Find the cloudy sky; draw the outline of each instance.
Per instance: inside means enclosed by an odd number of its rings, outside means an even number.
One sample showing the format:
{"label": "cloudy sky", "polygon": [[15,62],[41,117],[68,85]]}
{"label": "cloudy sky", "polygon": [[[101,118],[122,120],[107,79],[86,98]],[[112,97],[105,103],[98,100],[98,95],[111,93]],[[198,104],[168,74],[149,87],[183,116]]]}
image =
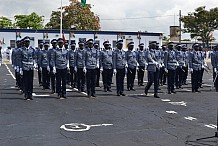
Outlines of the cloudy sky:
{"label": "cloudy sky", "polygon": [[[165,35],[169,35],[169,26],[179,24],[178,19],[179,10],[182,10],[182,15],[187,15],[188,12],[192,12],[196,8],[200,6],[206,6],[206,9],[214,8],[214,7],[218,6],[218,0],[164,0],[103,0],[87,0],[87,3],[92,4],[93,8],[92,9],[95,13],[100,16],[101,22],[101,30],[127,31],[138,31],[161,32],[165,33]],[[0,6],[0,16],[4,16],[8,17],[12,19],[14,15],[19,14],[29,14],[32,12],[36,12],[37,14],[45,16],[45,21],[48,21],[52,10],[57,10],[61,3],[61,0],[3,0]],[[63,5],[69,5],[69,0],[63,0]],[[183,38],[188,38],[188,35],[183,35]],[[218,33],[214,33],[215,37]]]}

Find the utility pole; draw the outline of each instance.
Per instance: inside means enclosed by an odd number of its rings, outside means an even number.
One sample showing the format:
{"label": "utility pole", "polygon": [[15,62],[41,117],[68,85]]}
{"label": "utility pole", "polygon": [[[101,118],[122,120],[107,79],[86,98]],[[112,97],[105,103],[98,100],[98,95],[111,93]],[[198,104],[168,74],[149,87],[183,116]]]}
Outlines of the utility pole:
{"label": "utility pole", "polygon": [[179,39],[179,43],[181,43],[181,37],[182,33],[181,20],[181,10],[179,10],[179,26],[180,32]]}

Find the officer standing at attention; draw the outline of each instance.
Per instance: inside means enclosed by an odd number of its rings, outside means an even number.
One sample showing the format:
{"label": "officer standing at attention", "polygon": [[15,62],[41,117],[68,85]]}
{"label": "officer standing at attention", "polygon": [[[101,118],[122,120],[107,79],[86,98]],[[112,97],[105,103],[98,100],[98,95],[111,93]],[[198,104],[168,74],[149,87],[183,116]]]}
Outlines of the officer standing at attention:
{"label": "officer standing at attention", "polygon": [[159,76],[159,65],[157,56],[155,54],[156,46],[156,42],[154,41],[150,43],[149,50],[146,51],[146,60],[148,64],[147,66],[148,76],[148,82],[145,88],[145,91],[144,92],[146,96],[148,93],[148,91],[153,83],[154,83],[154,97],[157,98],[161,98],[158,95],[158,84],[159,78],[158,80]]}
{"label": "officer standing at attention", "polygon": [[160,86],[162,86],[166,84],[166,74],[164,68],[165,70],[164,61],[164,55],[166,51],[166,45],[162,45],[162,49],[160,51],[161,56],[160,57],[161,62],[160,63],[160,67],[159,80]]}
{"label": "officer standing at attention", "polygon": [[206,54],[203,50],[203,46],[200,45],[199,47],[199,51],[198,51],[202,64],[201,72],[200,79],[199,85],[200,83],[199,87],[202,88],[203,88],[202,85],[203,81],[203,77],[204,71],[207,66],[207,63],[205,62]]}
{"label": "officer standing at attention", "polygon": [[176,58],[178,62],[178,65],[176,69],[176,74],[175,81],[176,87],[177,89],[181,88],[182,84],[183,71],[182,67],[183,67],[185,62],[183,60],[183,54],[181,50],[182,47],[181,44],[177,44],[175,48],[176,48]]}
{"label": "officer standing at attention", "polygon": [[182,85],[187,85],[186,80],[187,80],[188,72],[188,64],[189,60],[187,50],[187,46],[185,45],[183,45],[182,48],[183,59],[182,59],[184,63],[182,67],[183,72],[182,73]]}
{"label": "officer standing at attention", "polygon": [[195,43],[197,44],[193,44],[193,46],[192,46],[194,50],[190,53],[189,60],[189,66],[190,70],[189,68],[191,75],[192,91],[193,93],[197,92],[201,92],[199,90],[200,81],[201,77],[201,73],[202,63],[201,58],[198,52],[199,50],[199,44]]}
{"label": "officer standing at attention", "polygon": [[24,38],[24,47],[21,51],[21,63],[20,74],[23,75],[24,90],[25,96],[24,95],[24,100],[32,100],[33,85],[34,69],[35,68],[37,67],[36,60],[35,61],[36,57],[35,51],[30,45],[30,39],[28,36]]}
{"label": "officer standing at attention", "polygon": [[56,74],[53,70],[54,66],[55,66],[55,62],[54,58],[55,56],[55,52],[57,49],[57,41],[58,40],[54,39],[52,40],[51,41],[52,47],[53,48],[49,49],[48,54],[48,60],[50,75],[51,86],[52,94],[54,94],[56,90],[55,89],[55,78]]}
{"label": "officer standing at attention", "polygon": [[40,70],[39,61],[39,56],[42,49],[43,51],[43,45],[44,45],[42,41],[41,43],[40,41],[39,46],[35,51],[36,55],[36,59],[38,72],[38,78],[39,86],[42,86],[42,71]]}
{"label": "officer standing at attention", "polygon": [[105,92],[110,91],[108,92],[112,92],[111,90],[111,86],[113,74],[113,59],[112,54],[113,56],[113,52],[114,51],[110,50],[110,46],[109,41],[106,41],[102,44],[104,45],[104,49],[100,52],[100,70],[102,70],[102,74],[104,89]]}
{"label": "officer standing at attention", "polygon": [[[70,79],[71,79],[70,68],[71,67],[67,66],[67,75],[66,82],[69,86],[71,82]],[[69,43],[67,42],[68,41],[64,42],[64,49],[68,51],[69,47]],[[68,65],[69,65],[69,64],[68,63]]]}
{"label": "officer standing at attention", "polygon": [[124,91],[124,79],[127,67],[126,69],[125,65],[126,66],[125,52],[126,51],[122,50],[123,46],[123,40],[119,40],[118,42],[117,40],[117,48],[114,50],[113,55],[113,64],[114,74],[116,74],[116,80],[117,92],[117,96],[121,96],[119,95],[125,96]]}
{"label": "officer standing at attention", "polygon": [[85,57],[84,42],[80,41],[79,43],[78,41],[79,47],[76,51],[75,54],[75,66],[74,71],[76,72],[77,80],[77,88],[79,92],[84,92],[85,90],[84,91],[85,81],[85,75],[86,71],[85,64]]}
{"label": "officer standing at attention", "polygon": [[176,93],[175,90],[174,86],[175,84],[175,77],[176,69],[178,65],[178,63],[176,59],[176,54],[174,50],[173,49],[173,42],[169,42],[168,45],[168,51],[165,52],[164,57],[164,61],[165,71],[167,74],[167,80],[168,90],[168,94]]}
{"label": "officer standing at attention", "polygon": [[136,72],[137,69],[139,65],[137,61],[137,55],[136,51],[133,51],[134,47],[134,42],[130,42],[129,44],[128,42],[128,51],[126,52],[127,70],[127,89],[128,91],[132,90],[135,91],[134,87],[134,83]]}
{"label": "officer standing at attention", "polygon": [[141,86],[145,86],[143,85],[144,79],[145,65],[146,61],[144,47],[144,43],[140,43],[142,44],[139,44],[139,50],[137,52],[137,61],[139,65],[138,70],[138,76],[137,74],[138,78],[138,85]]}
{"label": "officer standing at attention", "polygon": [[2,52],[2,47],[0,45],[0,68],[2,64],[2,53],[1,50]]}
{"label": "officer standing at attention", "polygon": [[68,59],[68,50],[64,49],[63,44],[64,46],[64,42],[62,38],[60,38],[56,41],[58,41],[58,47],[56,51],[55,50],[54,58],[55,66],[53,68],[53,72],[56,73],[56,92],[58,95],[58,97],[59,99],[66,98],[66,85],[67,71],[67,67],[69,62]]}
{"label": "officer standing at attention", "polygon": [[[96,87],[100,87],[99,83],[100,79],[100,68],[96,68],[96,76],[97,74],[96,79]],[[98,43],[94,43],[94,47],[97,51],[98,49],[98,51],[100,55],[100,51],[99,44]]]}
{"label": "officer standing at attention", "polygon": [[75,59],[76,43],[72,42],[71,45],[71,47],[68,53],[69,57],[69,61],[70,73],[70,84],[72,88],[75,88],[76,86],[76,73],[74,69],[75,69],[75,67],[76,61],[75,63],[76,60]]}
{"label": "officer standing at attention", "polygon": [[218,49],[218,46],[216,46],[215,45],[214,50],[211,54],[211,62],[213,69],[213,78],[214,86],[216,90],[217,93],[218,91],[218,76],[217,78],[218,74],[218,51],[217,53]]}
{"label": "officer standing at attention", "polygon": [[[16,87],[20,88],[18,87],[20,86],[19,81],[19,70],[17,58],[18,51],[20,46],[19,47],[20,40],[17,40],[16,43],[17,47],[15,47],[12,51],[12,58],[11,56],[12,60],[11,58],[12,62],[12,68],[14,68],[15,72],[16,83]],[[17,68],[18,66],[18,70]]]}
{"label": "officer standing at attention", "polygon": [[43,90],[48,89],[50,89],[50,68],[48,62],[48,52],[49,44],[50,43],[46,42],[44,44],[44,49],[40,51],[39,58],[39,66],[40,70],[42,73],[42,82]]}
{"label": "officer standing at attention", "polygon": [[93,46],[93,39],[90,39],[87,41],[88,47],[85,53],[85,69],[84,69],[86,73],[86,81],[87,91],[88,97],[96,97],[95,93],[96,79],[97,76],[96,69],[99,68],[99,51],[95,48]]}

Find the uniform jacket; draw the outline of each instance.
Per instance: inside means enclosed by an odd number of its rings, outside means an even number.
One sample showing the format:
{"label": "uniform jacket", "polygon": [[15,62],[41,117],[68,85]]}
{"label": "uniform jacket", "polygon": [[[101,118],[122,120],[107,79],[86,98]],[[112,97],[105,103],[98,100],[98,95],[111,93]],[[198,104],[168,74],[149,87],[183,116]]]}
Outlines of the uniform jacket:
{"label": "uniform jacket", "polygon": [[172,70],[176,70],[177,66],[177,62],[178,63],[176,59],[176,54],[174,50],[169,50],[165,52],[164,57],[164,62],[165,68]]}
{"label": "uniform jacket", "polygon": [[57,69],[66,69],[68,65],[68,50],[67,50],[63,48],[64,49],[58,48],[57,49],[55,52],[54,58],[55,66]]}
{"label": "uniform jacket", "polygon": [[81,68],[85,67],[85,50],[83,49],[78,49],[75,53],[75,65],[77,68]]}
{"label": "uniform jacket", "polygon": [[158,68],[159,67],[157,63],[158,63],[158,59],[157,59],[155,54],[155,50],[151,49],[150,49],[146,51],[146,62],[148,63],[147,68],[148,71],[152,72],[156,72]]}
{"label": "uniform jacket", "polygon": [[33,70],[34,67],[34,63],[36,63],[36,57],[35,50],[31,47],[28,48],[24,47],[20,50],[21,52],[21,66],[22,70],[27,70],[25,71]]}
{"label": "uniform jacket", "polygon": [[138,64],[137,59],[137,55],[136,51],[134,51],[128,50],[125,55],[126,57],[126,62],[127,60],[128,67],[133,69],[137,67],[137,62]]}
{"label": "uniform jacket", "polygon": [[116,69],[121,69],[125,68],[126,62],[125,51],[123,50],[115,49],[113,52],[113,68]]}
{"label": "uniform jacket", "polygon": [[112,50],[107,50],[105,49],[101,51],[100,54],[100,66],[104,68],[105,69],[113,69],[113,58],[112,60],[113,56],[112,58],[113,52]]}
{"label": "uniform jacket", "polygon": [[38,60],[39,58],[38,62],[40,67],[47,68],[48,64],[48,50],[41,50],[39,53],[39,57]]}
{"label": "uniform jacket", "polygon": [[202,61],[200,56],[198,52],[197,51],[193,51],[188,55],[190,55],[189,58],[189,67],[193,69],[194,70],[201,70],[202,66]]}
{"label": "uniform jacket", "polygon": [[85,52],[85,65],[87,69],[96,69],[97,67],[98,65],[99,67],[99,50],[98,50],[94,48],[90,48],[92,49],[88,48]]}
{"label": "uniform jacket", "polygon": [[52,68],[55,66],[55,61],[54,57],[55,59],[55,54],[56,48],[52,48],[48,50],[48,63],[51,69]]}
{"label": "uniform jacket", "polygon": [[145,55],[145,51],[138,50],[137,53],[137,58],[136,56],[137,60],[138,64],[139,62],[139,66],[145,67],[146,59]]}
{"label": "uniform jacket", "polygon": [[68,52],[69,58],[68,56],[69,60],[69,65],[70,67],[74,67],[76,63],[75,61],[76,61],[75,57],[76,51],[74,50],[69,50]]}

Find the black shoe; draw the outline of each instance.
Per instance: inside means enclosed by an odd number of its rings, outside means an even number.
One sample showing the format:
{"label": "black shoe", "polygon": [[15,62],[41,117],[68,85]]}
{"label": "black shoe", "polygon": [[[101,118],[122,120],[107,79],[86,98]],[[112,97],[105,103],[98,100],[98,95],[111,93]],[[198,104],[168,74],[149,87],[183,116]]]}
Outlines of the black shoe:
{"label": "black shoe", "polygon": [[91,94],[91,97],[96,97],[96,95],[95,94]]}
{"label": "black shoe", "polygon": [[147,97],[148,92],[146,89],[144,92]]}
{"label": "black shoe", "polygon": [[54,94],[55,92],[56,91],[52,90],[51,94]]}
{"label": "black shoe", "polygon": [[107,92],[108,91],[105,87],[104,90],[104,92]]}
{"label": "black shoe", "polygon": [[156,94],[154,94],[155,99],[156,98],[161,98]]}
{"label": "black shoe", "polygon": [[175,90],[172,90],[171,93],[176,94]]}
{"label": "black shoe", "polygon": [[24,100],[27,100],[27,95],[25,93]]}
{"label": "black shoe", "polygon": [[119,95],[125,96],[127,96],[123,93],[122,93]]}
{"label": "black shoe", "polygon": [[120,93],[117,93],[117,96],[120,96]]}
{"label": "black shoe", "polygon": [[198,90],[194,90],[196,91],[195,92],[200,93],[202,92]]}
{"label": "black shoe", "polygon": [[66,94],[62,94],[64,95],[62,97],[66,99],[66,97],[67,99]]}
{"label": "black shoe", "polygon": [[171,91],[168,91],[168,94],[171,94]]}
{"label": "black shoe", "polygon": [[135,91],[137,91],[133,88],[132,88],[129,90]]}
{"label": "black shoe", "polygon": [[127,91],[130,91],[130,88],[127,88]]}
{"label": "black shoe", "polygon": [[111,92],[113,91],[109,88],[108,87],[107,91]]}

